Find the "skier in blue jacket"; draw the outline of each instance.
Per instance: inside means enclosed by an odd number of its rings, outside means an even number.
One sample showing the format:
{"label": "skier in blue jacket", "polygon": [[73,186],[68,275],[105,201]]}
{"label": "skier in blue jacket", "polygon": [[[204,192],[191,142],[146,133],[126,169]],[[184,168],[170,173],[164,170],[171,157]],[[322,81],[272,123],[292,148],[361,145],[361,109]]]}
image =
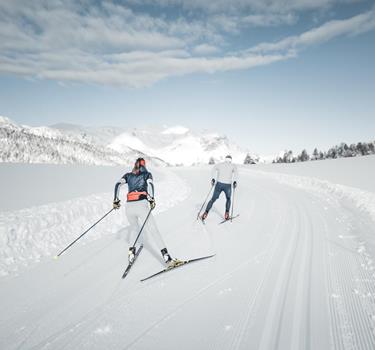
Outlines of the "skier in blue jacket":
{"label": "skier in blue jacket", "polygon": [[[127,200],[125,205],[127,218],[130,224],[131,237],[135,237],[140,229],[140,223],[144,222],[150,210],[154,209],[156,204],[154,197],[154,187],[152,174],[146,169],[146,161],[142,158],[138,158],[136,161],[132,171],[124,175],[115,185],[113,205],[114,209],[119,209],[121,202],[119,198],[120,188],[124,183],[128,184],[128,189]],[[157,227],[154,219],[151,212],[144,228],[147,233],[152,235],[156,244],[160,250],[165,263],[169,265],[174,261],[169,254],[163,239]],[[135,258],[136,247],[130,247],[129,249],[128,256],[129,262],[133,262]]]}

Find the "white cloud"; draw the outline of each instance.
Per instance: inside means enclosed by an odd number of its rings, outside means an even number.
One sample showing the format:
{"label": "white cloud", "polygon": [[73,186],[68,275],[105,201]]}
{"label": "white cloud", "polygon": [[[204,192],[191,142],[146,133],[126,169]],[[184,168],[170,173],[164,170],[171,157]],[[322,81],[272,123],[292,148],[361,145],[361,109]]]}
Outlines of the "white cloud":
{"label": "white cloud", "polygon": [[246,10],[258,11],[262,11],[266,13],[284,13],[292,11],[312,10],[317,9],[327,8],[333,5],[337,5],[357,2],[362,0],[282,0],[284,1],[276,0],[214,0],[216,1],[210,0],[128,0],[132,3],[142,4],[146,3],[153,4],[158,4],[162,6],[168,6],[172,5],[176,6],[180,6],[186,9],[197,9],[213,13],[229,13],[242,12]]}
{"label": "white cloud", "polygon": [[220,51],[218,47],[212,45],[206,44],[200,44],[193,48],[193,53],[197,54],[198,55],[209,55],[214,54]]}
{"label": "white cloud", "polygon": [[267,27],[276,26],[284,24],[288,24],[289,25],[293,24],[297,21],[297,17],[294,13],[276,14],[272,13],[266,14],[254,14],[246,16],[240,19],[243,23],[258,27]]}
{"label": "white cloud", "polygon": [[[66,0],[63,6],[60,0],[37,0],[30,2],[19,0],[2,0],[0,4],[0,72],[35,78],[88,83],[142,87],[150,85],[164,78],[194,73],[211,73],[230,70],[247,69],[292,58],[299,49],[326,41],[342,35],[354,35],[374,29],[374,10],[345,20],[331,21],[297,36],[291,36],[274,43],[262,43],[254,47],[231,54],[218,55],[227,45],[228,36],[235,35],[245,26],[253,26],[291,24],[296,18],[291,12],[243,15],[220,13],[212,15],[209,20],[183,18],[153,17],[145,13],[135,13],[133,9],[107,2],[100,7],[94,6],[82,7],[82,2],[78,3]],[[237,6],[251,4],[255,6],[257,1],[236,0],[232,3]],[[225,1],[217,1],[216,6],[224,6]],[[316,0],[326,5],[328,1]],[[302,0],[307,7],[308,1]]]}
{"label": "white cloud", "polygon": [[333,20],[303,33],[297,36],[291,36],[274,43],[262,43],[251,49],[248,51],[255,52],[261,52],[265,53],[299,49],[305,47],[322,43],[333,39],[333,38],[346,35],[349,36],[355,35],[375,29],[375,9],[372,10],[350,18],[341,20]]}
{"label": "white cloud", "polygon": [[170,76],[179,76],[194,73],[211,73],[222,71],[250,68],[275,62],[289,58],[290,57],[276,54],[267,56],[250,54],[246,56],[233,56],[212,58],[198,57],[185,57],[168,55],[163,52],[159,53],[149,52],[139,52],[135,55],[118,55],[111,57],[111,64],[101,58],[95,59],[88,57],[72,54],[71,59],[76,60],[73,64],[65,64],[63,69],[57,68],[64,64],[65,57],[36,57],[32,55],[27,55],[16,61],[0,56],[0,70],[22,75],[33,75],[39,78],[67,81],[84,82],[111,85],[124,85],[134,87],[144,87]]}

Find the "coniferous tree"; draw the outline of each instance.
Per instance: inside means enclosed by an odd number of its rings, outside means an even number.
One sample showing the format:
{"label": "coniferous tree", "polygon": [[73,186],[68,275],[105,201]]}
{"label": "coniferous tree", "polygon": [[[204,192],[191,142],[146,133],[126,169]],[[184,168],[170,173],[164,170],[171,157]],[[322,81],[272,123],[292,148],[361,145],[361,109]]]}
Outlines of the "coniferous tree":
{"label": "coniferous tree", "polygon": [[304,162],[309,160],[310,158],[310,157],[307,152],[305,148],[298,157],[299,161]]}
{"label": "coniferous tree", "polygon": [[288,150],[290,151],[285,151],[284,155],[283,160],[284,163],[288,163],[292,162],[293,158],[293,154],[292,150]]}
{"label": "coniferous tree", "polygon": [[313,152],[313,155],[311,159],[314,160],[320,159],[319,158],[319,152],[317,148],[315,148]]}
{"label": "coniferous tree", "polygon": [[351,155],[352,157],[357,156],[357,149],[355,144],[351,144],[349,147],[349,149],[351,153]]}
{"label": "coniferous tree", "polygon": [[244,164],[256,164],[255,160],[251,157],[249,153],[248,153],[245,158],[244,160]]}

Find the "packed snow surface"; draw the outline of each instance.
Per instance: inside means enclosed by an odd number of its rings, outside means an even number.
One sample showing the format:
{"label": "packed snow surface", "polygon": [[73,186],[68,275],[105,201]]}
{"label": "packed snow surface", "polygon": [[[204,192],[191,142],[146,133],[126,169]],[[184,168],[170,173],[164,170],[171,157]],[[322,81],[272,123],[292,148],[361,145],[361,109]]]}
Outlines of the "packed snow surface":
{"label": "packed snow surface", "polygon": [[[152,244],[152,237],[147,235],[146,246],[127,278],[120,279],[126,264],[129,241],[123,208],[113,214],[56,261],[47,255],[55,253],[110,207],[111,192],[86,194],[87,188],[75,189],[72,180],[79,173],[66,167],[67,179],[59,184],[68,193],[72,190],[72,198],[68,200],[57,193],[54,202],[47,198],[33,207],[23,207],[1,212],[1,266],[5,276],[0,279],[0,349],[175,349],[375,349],[375,309],[374,220],[372,216],[375,192],[368,181],[359,181],[366,163],[368,173],[375,172],[373,157],[363,157],[363,164],[356,159],[345,159],[338,163],[328,160],[282,169],[278,166],[270,166],[266,169],[258,166],[241,167],[234,203],[234,213],[241,216],[220,226],[224,208],[223,198],[216,202],[204,226],[195,218],[210,187],[210,167],[159,169],[155,174],[156,195],[158,211],[155,218],[172,255],[183,259],[216,253],[212,259],[189,265],[145,282],[139,280],[163,268],[163,262]],[[92,167],[92,177],[99,177],[113,185],[114,172]],[[26,191],[28,187],[43,188],[43,178],[28,184],[27,178],[20,186]],[[22,171],[26,176],[29,172],[26,166]]]}

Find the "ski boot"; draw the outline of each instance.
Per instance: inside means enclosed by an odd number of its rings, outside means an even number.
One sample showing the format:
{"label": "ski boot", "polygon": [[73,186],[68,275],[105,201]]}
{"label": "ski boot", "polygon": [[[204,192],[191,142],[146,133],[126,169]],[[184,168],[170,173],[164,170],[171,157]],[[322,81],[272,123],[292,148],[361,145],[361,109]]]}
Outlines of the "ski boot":
{"label": "ski boot", "polygon": [[208,212],[206,211],[202,214],[201,219],[203,221],[207,218],[208,214]]}
{"label": "ski boot", "polygon": [[229,220],[230,218],[229,212],[225,212],[224,218],[225,220]]}
{"label": "ski boot", "polygon": [[161,253],[165,263],[166,263],[167,267],[170,268],[177,266],[180,262],[178,259],[172,259],[166,248],[165,248],[161,250]]}
{"label": "ski boot", "polygon": [[166,248],[163,248],[161,251],[161,253],[165,263],[167,264],[172,261],[172,259],[168,252]]}
{"label": "ski boot", "polygon": [[136,248],[134,247],[130,247],[128,251],[128,260],[129,264],[132,264],[134,262],[135,258]]}

